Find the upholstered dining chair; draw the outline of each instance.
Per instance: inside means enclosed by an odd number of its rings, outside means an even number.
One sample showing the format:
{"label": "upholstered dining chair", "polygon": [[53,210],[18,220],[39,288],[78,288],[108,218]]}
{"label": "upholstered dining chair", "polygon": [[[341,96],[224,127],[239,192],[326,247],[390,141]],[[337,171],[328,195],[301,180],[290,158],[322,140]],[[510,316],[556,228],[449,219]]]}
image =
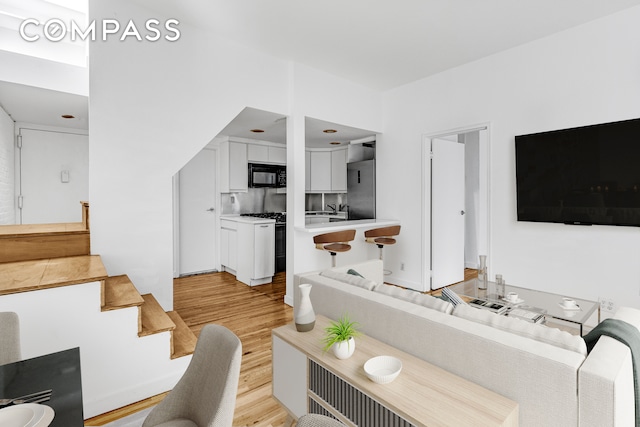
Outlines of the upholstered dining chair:
{"label": "upholstered dining chair", "polygon": [[238,337],[228,329],[220,325],[209,324],[204,326],[199,335],[191,362],[181,378],[173,389],[149,414],[143,423],[143,427],[232,427],[239,377],[242,353],[242,346]]}
{"label": "upholstered dining chair", "polygon": [[345,427],[345,425],[338,421],[332,418],[323,415],[315,414],[305,414],[299,418],[296,427]]}
{"label": "upholstered dining chair", "polygon": [[13,312],[0,312],[0,365],[16,362],[21,360],[21,350],[20,337],[19,318],[17,314]]}

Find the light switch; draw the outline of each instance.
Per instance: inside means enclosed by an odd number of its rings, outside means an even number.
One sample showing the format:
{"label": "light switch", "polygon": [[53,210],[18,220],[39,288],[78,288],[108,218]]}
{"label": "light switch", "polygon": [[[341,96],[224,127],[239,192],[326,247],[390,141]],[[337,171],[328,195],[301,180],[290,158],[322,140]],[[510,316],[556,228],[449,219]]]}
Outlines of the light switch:
{"label": "light switch", "polygon": [[69,171],[68,170],[64,170],[62,171],[61,172],[61,182],[64,183],[68,183],[70,179],[69,175]]}

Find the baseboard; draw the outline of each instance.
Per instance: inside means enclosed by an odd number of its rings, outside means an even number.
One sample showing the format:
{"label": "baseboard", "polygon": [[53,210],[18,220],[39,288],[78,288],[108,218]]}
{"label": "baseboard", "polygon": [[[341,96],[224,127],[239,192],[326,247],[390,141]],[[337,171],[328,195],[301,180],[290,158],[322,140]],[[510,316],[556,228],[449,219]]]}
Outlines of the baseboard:
{"label": "baseboard", "polygon": [[[132,386],[120,389],[111,393],[102,395],[94,394],[92,399],[83,399],[84,418],[87,419],[112,411],[165,392],[171,390],[180,379],[186,369],[186,364],[184,369],[177,370],[172,373],[153,380],[144,384],[136,384]],[[192,357],[186,357],[185,361],[187,365]]]}
{"label": "baseboard", "polygon": [[292,307],[294,306],[294,304],[293,297],[289,295],[285,295],[284,298],[284,303]]}
{"label": "baseboard", "polygon": [[421,292],[429,291],[428,286],[427,286],[426,290],[422,283],[404,280],[393,276],[393,274],[384,277],[384,281],[387,283],[415,290]]}

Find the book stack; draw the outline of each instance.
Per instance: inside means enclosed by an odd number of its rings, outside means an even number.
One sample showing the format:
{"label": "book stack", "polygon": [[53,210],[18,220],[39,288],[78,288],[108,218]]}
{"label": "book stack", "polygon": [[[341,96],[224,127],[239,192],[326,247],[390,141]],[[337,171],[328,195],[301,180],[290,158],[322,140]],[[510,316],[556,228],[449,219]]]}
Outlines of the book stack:
{"label": "book stack", "polygon": [[459,304],[466,304],[455,292],[448,288],[443,288],[442,293],[442,295],[443,299],[449,301],[454,307]]}
{"label": "book stack", "polygon": [[544,314],[519,308],[514,308],[508,312],[508,316],[518,318],[533,323],[542,323],[544,319]]}
{"label": "book stack", "polygon": [[508,310],[508,306],[500,303],[479,299],[475,299],[471,301],[468,304],[474,307],[483,309],[491,311],[497,314],[504,314]]}

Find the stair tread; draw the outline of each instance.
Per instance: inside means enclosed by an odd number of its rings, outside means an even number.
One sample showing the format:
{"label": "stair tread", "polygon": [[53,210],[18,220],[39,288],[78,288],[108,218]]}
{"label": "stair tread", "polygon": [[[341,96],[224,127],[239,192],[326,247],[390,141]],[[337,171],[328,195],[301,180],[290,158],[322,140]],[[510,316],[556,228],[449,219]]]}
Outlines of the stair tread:
{"label": "stair tread", "polygon": [[22,292],[32,291],[103,280],[109,277],[99,255],[82,255],[78,256],[54,258],[37,260],[0,263],[0,295],[5,295]]}
{"label": "stair tread", "polygon": [[103,311],[112,310],[122,308],[139,306],[143,304],[144,300],[127,275],[121,275],[119,276],[111,276],[106,279],[104,285],[104,301],[102,307]]}
{"label": "stair tread", "polygon": [[170,331],[174,330],[176,326],[175,324],[157,301],[152,294],[143,294],[144,303],[141,307],[141,328],[138,336],[145,336],[161,332]]}
{"label": "stair tread", "polygon": [[171,311],[167,313],[172,320],[176,324],[176,328],[172,331],[172,351],[171,358],[173,359],[191,354],[194,352],[197,339],[196,335],[191,330],[178,313],[174,311]]}

